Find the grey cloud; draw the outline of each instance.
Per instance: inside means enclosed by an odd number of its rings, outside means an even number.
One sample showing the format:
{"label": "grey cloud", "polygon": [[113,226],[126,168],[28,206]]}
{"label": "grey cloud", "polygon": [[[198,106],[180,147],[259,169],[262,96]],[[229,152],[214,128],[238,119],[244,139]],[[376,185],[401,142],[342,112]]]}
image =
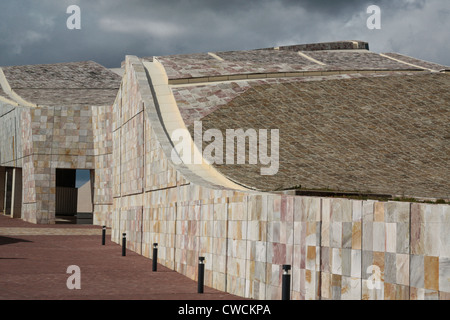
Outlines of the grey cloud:
{"label": "grey cloud", "polygon": [[[261,0],[235,0],[147,1],[101,0],[95,1],[79,0],[48,0],[36,1],[18,0],[0,3],[0,65],[47,63],[67,61],[94,60],[108,67],[118,66],[126,54],[145,56],[209,51],[250,49],[287,44],[356,39],[368,41],[372,50],[379,52],[394,51],[445,64],[450,66],[450,58],[447,53],[450,49],[449,30],[449,0],[361,1],[357,0],[341,1],[312,0],[304,1],[282,0],[275,1]],[[365,10],[369,4],[378,4],[382,10],[382,30],[368,30],[366,24],[367,14]],[[66,8],[73,3],[79,5],[82,13],[82,30],[68,30],[66,26]]]}

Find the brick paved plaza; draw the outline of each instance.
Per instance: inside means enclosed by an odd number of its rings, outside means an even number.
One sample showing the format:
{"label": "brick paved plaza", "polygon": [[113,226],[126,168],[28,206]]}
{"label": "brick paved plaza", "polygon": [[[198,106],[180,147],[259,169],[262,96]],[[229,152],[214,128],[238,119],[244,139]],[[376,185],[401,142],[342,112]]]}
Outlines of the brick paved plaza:
{"label": "brick paved plaza", "polygon": [[[39,300],[43,299],[98,300],[191,300],[242,299],[235,296],[206,287],[203,294],[197,294],[197,283],[176,272],[159,265],[157,272],[152,272],[152,260],[128,250],[125,258],[121,254],[121,246],[110,241],[107,234],[105,247],[101,245],[101,226],[61,225],[36,225],[0,215],[0,300]],[[66,272],[69,265],[79,265],[81,273],[81,290],[69,290],[66,285],[67,280],[71,275]]]}

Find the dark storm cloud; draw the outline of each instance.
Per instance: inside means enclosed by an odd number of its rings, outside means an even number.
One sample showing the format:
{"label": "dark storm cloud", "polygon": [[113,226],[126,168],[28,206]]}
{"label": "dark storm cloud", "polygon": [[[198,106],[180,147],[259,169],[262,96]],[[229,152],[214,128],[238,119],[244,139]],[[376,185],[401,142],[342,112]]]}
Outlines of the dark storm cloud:
{"label": "dark storm cloud", "polygon": [[[400,0],[396,1],[324,0],[295,1],[291,0],[266,1],[262,0],[228,0],[152,1],[136,0],[132,1],[116,0],[81,1],[71,0],[45,0],[37,1],[17,0],[0,3],[0,65],[47,63],[67,61],[94,60],[109,67],[118,66],[126,54],[143,56],[224,50],[248,49],[290,44],[342,40],[364,40],[369,42],[371,50],[378,52],[395,51],[409,55],[449,65],[449,18],[450,6],[448,0]],[[379,5],[382,11],[382,30],[369,30],[366,26],[367,15],[366,8],[371,4]],[[66,25],[67,15],[66,8],[73,3],[81,7],[81,30],[67,30]]]}

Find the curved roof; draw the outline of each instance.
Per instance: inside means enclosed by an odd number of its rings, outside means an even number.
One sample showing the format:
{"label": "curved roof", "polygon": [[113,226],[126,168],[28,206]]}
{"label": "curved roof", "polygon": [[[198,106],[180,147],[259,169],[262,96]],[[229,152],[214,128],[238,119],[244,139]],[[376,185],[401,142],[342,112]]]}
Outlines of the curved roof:
{"label": "curved roof", "polygon": [[115,73],[92,61],[79,62],[35,65],[1,67],[6,81],[13,93],[31,104],[51,106],[78,105],[109,105],[113,103],[119,87],[120,87],[121,77]]}
{"label": "curved roof", "polygon": [[[431,198],[449,198],[450,182],[450,91],[450,79],[448,73],[436,72],[449,68],[396,54],[379,54],[360,49],[305,51],[297,52],[294,45],[288,50],[270,49],[156,57],[165,67],[174,97],[184,121],[193,137],[195,121],[202,121],[203,132],[209,129],[219,129],[225,138],[227,129],[279,129],[279,170],[275,175],[261,176],[261,164],[211,164],[221,173],[232,181],[252,189],[270,191],[295,188],[378,194]],[[210,143],[203,141],[203,149]]]}

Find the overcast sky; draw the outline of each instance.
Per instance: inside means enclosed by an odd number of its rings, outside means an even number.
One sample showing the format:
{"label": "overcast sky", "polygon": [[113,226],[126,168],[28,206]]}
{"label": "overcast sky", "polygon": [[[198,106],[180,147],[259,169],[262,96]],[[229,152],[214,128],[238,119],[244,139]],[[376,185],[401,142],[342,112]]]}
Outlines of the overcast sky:
{"label": "overcast sky", "polygon": [[[303,1],[277,0],[270,1],[256,0],[191,0],[187,1],[101,0],[96,1],[78,0],[1,0],[0,5],[0,66],[93,60],[107,67],[119,67],[125,55],[149,56],[227,50],[242,50],[285,45],[344,40],[361,40],[369,42],[370,50],[377,52],[396,52],[450,66],[450,0],[347,0],[307,0]],[[69,5],[79,5],[81,12],[81,30],[69,30],[65,22],[71,15],[66,12]],[[368,5],[377,4],[381,10],[381,29],[368,30],[366,22],[371,14],[366,12]]]}

